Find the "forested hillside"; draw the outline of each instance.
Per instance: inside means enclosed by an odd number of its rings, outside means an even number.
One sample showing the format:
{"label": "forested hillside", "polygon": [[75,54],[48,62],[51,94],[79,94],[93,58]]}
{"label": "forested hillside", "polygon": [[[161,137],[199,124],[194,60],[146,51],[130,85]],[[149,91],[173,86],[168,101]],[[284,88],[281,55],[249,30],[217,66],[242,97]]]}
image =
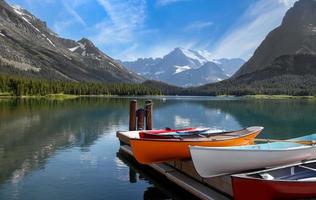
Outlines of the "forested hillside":
{"label": "forested hillside", "polygon": [[16,77],[0,76],[0,95],[21,96],[43,96],[51,94],[58,94],[83,95],[159,95],[163,93],[159,89],[141,84],[115,83],[108,84],[104,83],[81,83],[58,81],[51,81],[45,80]]}

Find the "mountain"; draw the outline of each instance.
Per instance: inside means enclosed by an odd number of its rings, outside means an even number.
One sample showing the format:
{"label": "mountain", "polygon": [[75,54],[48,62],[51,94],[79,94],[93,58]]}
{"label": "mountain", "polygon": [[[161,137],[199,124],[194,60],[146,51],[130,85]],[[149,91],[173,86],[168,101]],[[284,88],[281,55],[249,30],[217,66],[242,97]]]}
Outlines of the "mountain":
{"label": "mountain", "polygon": [[[299,67],[299,65],[293,63],[293,56],[298,55],[316,55],[316,0],[300,0],[290,9],[288,11],[283,19],[282,24],[268,34],[268,35],[257,49],[254,54],[238,71],[234,76],[235,78],[247,75],[253,73],[262,73],[259,71],[264,70],[266,74],[267,70],[271,71],[271,75],[272,77],[274,69],[278,70],[276,64],[277,63],[281,64],[282,60],[285,62],[291,62],[286,66],[295,66]],[[289,59],[284,59],[286,54]],[[296,63],[299,59],[295,59]],[[305,64],[304,60],[301,64]],[[286,69],[283,73],[287,73]],[[309,71],[305,71],[307,74]]]}
{"label": "mountain", "polygon": [[218,83],[205,85],[194,89],[204,94],[234,94],[238,95],[249,94],[280,94],[303,95],[316,95],[316,0],[300,0],[294,4],[294,6],[288,10],[280,26],[270,32],[264,40],[256,50],[253,56],[229,79]]}
{"label": "mountain", "polygon": [[61,38],[47,27],[46,23],[37,18],[26,10],[18,6],[11,6],[4,1],[0,0],[0,74],[6,74],[40,78],[49,79],[80,82],[142,82],[144,79],[136,74],[130,72],[121,65],[98,49],[92,42],[85,38],[77,41]]}
{"label": "mountain", "polygon": [[245,62],[241,59],[210,59],[209,53],[200,51],[196,51],[188,49],[180,48],[176,48],[162,58],[140,58],[135,61],[127,62],[122,62],[123,65],[129,69],[149,79],[160,81],[163,81],[169,84],[185,87],[202,85],[208,83],[217,82],[226,79],[239,69],[239,67]]}
{"label": "mountain", "polygon": [[160,58],[152,59],[154,58],[140,58],[134,61],[128,61],[124,62],[118,61],[123,65],[130,70],[131,70],[139,74],[144,76],[149,75],[152,73],[156,73],[152,71],[156,68],[152,67],[155,66],[160,63],[162,59]]}

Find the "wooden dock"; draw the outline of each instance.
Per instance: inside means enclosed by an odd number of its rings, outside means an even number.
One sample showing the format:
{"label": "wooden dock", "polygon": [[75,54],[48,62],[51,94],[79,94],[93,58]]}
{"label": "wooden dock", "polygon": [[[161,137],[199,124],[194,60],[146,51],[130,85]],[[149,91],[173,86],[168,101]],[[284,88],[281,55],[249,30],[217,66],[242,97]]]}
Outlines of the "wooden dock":
{"label": "wooden dock", "polygon": [[[194,168],[191,160],[184,161],[173,161],[162,163],[156,164],[152,164],[148,165],[149,167],[163,175],[169,180],[187,191],[191,193],[195,196],[202,199],[217,200],[225,200],[232,199],[233,194],[232,191],[231,179],[230,176],[224,176],[213,178],[203,178],[198,175]],[[131,148],[129,144],[129,139],[134,137],[138,137],[138,131],[132,131],[126,132],[122,131],[118,131],[117,136],[121,144],[120,151],[132,157],[133,155]]]}

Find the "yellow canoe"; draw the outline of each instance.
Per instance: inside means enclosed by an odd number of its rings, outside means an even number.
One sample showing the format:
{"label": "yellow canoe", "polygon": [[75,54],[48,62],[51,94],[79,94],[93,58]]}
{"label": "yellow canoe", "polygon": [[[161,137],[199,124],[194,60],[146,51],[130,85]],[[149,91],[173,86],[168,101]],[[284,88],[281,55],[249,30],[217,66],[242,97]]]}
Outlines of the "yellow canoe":
{"label": "yellow canoe", "polygon": [[241,130],[223,133],[213,134],[207,137],[185,138],[159,139],[147,139],[131,138],[130,143],[134,156],[139,163],[146,164],[161,162],[172,160],[190,159],[189,145],[194,146],[218,147],[233,146],[237,146],[253,144],[255,138],[263,129],[263,127],[249,127]]}

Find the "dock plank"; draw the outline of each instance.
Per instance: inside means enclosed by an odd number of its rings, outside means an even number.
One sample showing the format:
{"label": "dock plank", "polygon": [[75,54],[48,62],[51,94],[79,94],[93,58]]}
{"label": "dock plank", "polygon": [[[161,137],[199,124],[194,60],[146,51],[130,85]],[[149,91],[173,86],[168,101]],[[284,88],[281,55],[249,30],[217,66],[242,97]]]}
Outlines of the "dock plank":
{"label": "dock plank", "polygon": [[180,172],[176,171],[175,172],[167,173],[166,176],[167,178],[183,188],[191,193],[196,196],[202,199],[215,200],[228,200],[229,198],[213,190],[202,184],[187,176]]}
{"label": "dock plank", "polygon": [[[196,178],[191,178],[193,177],[189,176],[181,171],[183,166],[183,165],[179,163],[180,161],[175,162],[171,161],[173,162],[163,163],[153,164],[147,165],[149,166],[160,173],[167,177],[168,179],[194,195],[202,199],[206,199],[213,200],[213,199],[226,200],[231,199],[226,196],[214,190],[206,185],[208,183],[204,184],[200,181],[205,180],[200,177],[200,180],[196,180]],[[121,145],[120,150],[129,155],[133,157],[133,154],[130,146],[128,145]],[[189,160],[184,168],[187,168],[192,165]],[[198,176],[195,171],[193,175],[194,176]],[[189,171],[193,172],[191,171],[195,170],[191,168]]]}

